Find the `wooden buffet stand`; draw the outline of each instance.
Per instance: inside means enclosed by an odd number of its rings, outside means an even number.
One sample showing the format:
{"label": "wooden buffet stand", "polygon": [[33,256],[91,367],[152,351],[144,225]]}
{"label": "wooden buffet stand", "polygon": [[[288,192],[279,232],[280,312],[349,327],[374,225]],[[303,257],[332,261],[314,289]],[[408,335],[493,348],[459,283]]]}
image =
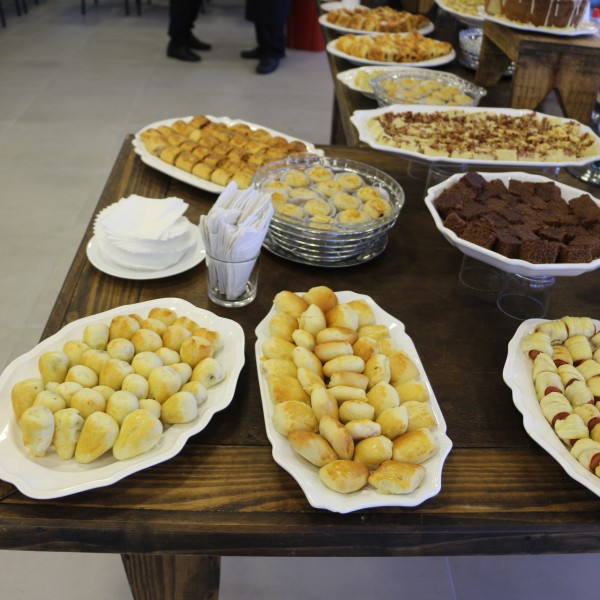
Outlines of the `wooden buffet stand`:
{"label": "wooden buffet stand", "polygon": [[[246,308],[227,309],[211,304],[206,297],[206,269],[203,263],[178,276],[148,281],[129,281],[102,274],[86,260],[86,246],[93,232],[89,225],[42,335],[44,339],[71,321],[126,304],[175,296],[240,323],[245,333],[245,363],[231,406],[216,414],[203,432],[191,438],[176,457],[130,476],[113,485],[51,500],[31,500],[7,482],[0,482],[0,547],[5,549],[100,552],[121,554],[135,600],[217,599],[221,556],[413,556],[572,553],[596,552],[600,546],[600,498],[570,478],[558,463],[529,438],[501,375],[508,344],[519,323],[497,310],[495,296],[477,295],[457,280],[462,254],[442,238],[423,202],[428,168],[390,154],[359,147],[324,146],[325,154],[363,161],[387,172],[401,183],[407,198],[384,252],[369,263],[346,269],[324,269],[287,261],[262,250],[258,298]],[[402,321],[414,342],[447,423],[454,446],[443,468],[441,493],[414,508],[372,508],[343,515],[312,508],[295,480],[274,462],[266,434],[254,356],[254,329],[269,311],[274,295],[282,289],[306,290],[318,284],[370,295],[379,306]],[[132,193],[153,197],[177,196],[189,203],[188,217],[195,222],[211,208],[216,196],[184,184],[146,166],[133,152],[130,137],[125,140],[97,207],[97,211]],[[556,278],[548,318],[558,318],[566,314],[592,315],[597,312],[600,271],[572,278]],[[564,172],[561,180],[586,188]]]}

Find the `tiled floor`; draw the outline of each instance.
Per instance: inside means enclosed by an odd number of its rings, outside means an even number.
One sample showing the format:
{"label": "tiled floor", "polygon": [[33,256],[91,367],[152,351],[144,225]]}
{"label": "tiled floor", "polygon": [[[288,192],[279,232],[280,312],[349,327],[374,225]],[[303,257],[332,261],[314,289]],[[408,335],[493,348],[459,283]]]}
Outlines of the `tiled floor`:
{"label": "tiled floor", "polygon": [[[39,6],[29,2],[29,16],[16,17],[13,2],[3,0],[8,23],[0,32],[0,320],[0,367],[34,345],[37,341],[124,136],[155,120],[199,112],[239,117],[319,143],[329,141],[332,89],[325,54],[291,50],[279,71],[263,78],[253,72],[255,62],[239,60],[239,51],[254,46],[252,26],[243,19],[242,0],[211,0],[197,24],[196,35],[216,45],[200,65],[181,63],[165,58],[167,17],[166,0],[153,0],[151,5],[143,4],[143,16],[125,17],[121,1],[109,0],[88,1],[88,15],[81,16],[78,0],[40,0]],[[221,600],[290,599],[362,600],[375,597],[450,600],[562,600],[570,596],[583,600],[596,598],[597,555],[578,556],[338,559],[282,558],[225,558],[222,562]],[[119,557],[109,555],[0,551],[0,600],[79,599],[84,589],[86,600],[131,600],[131,596]]]}

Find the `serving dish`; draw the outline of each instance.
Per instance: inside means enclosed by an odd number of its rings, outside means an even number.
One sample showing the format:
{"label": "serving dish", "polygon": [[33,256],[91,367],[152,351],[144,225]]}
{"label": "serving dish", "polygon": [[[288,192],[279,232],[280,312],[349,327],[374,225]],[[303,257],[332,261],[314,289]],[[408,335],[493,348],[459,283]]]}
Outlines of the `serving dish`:
{"label": "serving dish", "polygon": [[337,49],[335,45],[338,40],[331,40],[326,46],[326,50],[331,54],[340,58],[343,58],[356,65],[404,66],[433,67],[444,65],[453,61],[456,57],[456,52],[452,49],[448,54],[424,61],[416,62],[388,62],[378,61],[356,57],[341,51]]}
{"label": "serving dish", "polygon": [[[6,368],[0,377],[0,479],[13,484],[24,494],[32,498],[43,499],[56,498],[112,484],[132,474],[167,460],[179,453],[189,438],[203,430],[208,424],[215,413],[227,407],[233,398],[239,374],[244,364],[244,333],[240,325],[234,321],[220,317],[179,298],[163,298],[119,307],[71,322],[55,334],[41,342],[28,352],[12,361]],[[190,424],[173,425],[165,429],[159,443],[151,450],[135,458],[119,461],[113,458],[111,452],[86,465],[79,464],[73,459],[62,462],[54,451],[42,458],[32,458],[25,451],[11,405],[11,390],[14,384],[29,377],[38,377],[37,359],[43,352],[53,349],[60,349],[67,340],[80,339],[87,325],[98,323],[109,324],[114,316],[136,313],[145,316],[152,307],[165,307],[176,311],[179,316],[186,316],[195,321],[201,326],[217,331],[224,339],[224,347],[217,356],[226,369],[227,377],[223,382],[208,391],[208,399],[201,405],[199,417]]]}
{"label": "serving dish", "polygon": [[[155,129],[163,125],[170,126],[178,120],[189,121],[194,117],[189,116],[167,119],[155,122],[144,127],[136,133],[132,142],[135,153],[139,155],[142,162],[155,169],[178,180],[203,190],[214,193],[221,193],[225,187],[208,180],[203,179],[165,162],[148,151],[140,137],[142,132],[149,129]],[[273,136],[280,136],[289,141],[301,141],[306,145],[307,151],[320,155],[324,154],[322,150],[317,150],[314,145],[310,143],[269,128],[250,122],[239,119],[233,119],[225,116],[217,117],[207,115],[208,119],[216,123],[222,123],[228,126],[236,124],[243,124],[248,126],[252,129],[264,129]]]}
{"label": "serving dish", "polygon": [[449,105],[456,106],[476,106],[487,93],[485,89],[455,75],[448,73],[426,69],[400,69],[379,74],[370,82],[379,106],[385,106],[396,104]]}
{"label": "serving dish", "polygon": [[106,257],[100,250],[96,236],[92,236],[86,247],[86,254],[91,264],[99,270],[106,274],[124,279],[135,280],[147,280],[163,278],[182,273],[199,264],[204,260],[206,253],[200,232],[198,229],[196,245],[187,251],[180,261],[168,268],[156,270],[138,270],[125,267],[110,260],[110,257]]}
{"label": "serving dish", "polygon": [[450,5],[442,0],[435,0],[435,2],[440,8],[454,17],[461,22],[472,27],[483,27],[484,15],[484,4],[483,0],[476,3],[479,4],[476,15],[470,12],[466,12]]}
{"label": "serving dish", "polygon": [[273,403],[270,397],[266,378],[260,367],[263,341],[270,336],[269,322],[274,313],[274,307],[259,324],[256,329],[257,340],[255,345],[257,369],[267,436],[272,444],[274,460],[297,481],[312,506],[340,513],[348,513],[356,510],[380,506],[416,506],[440,492],[443,464],[453,444],[446,434],[446,424],[443,416],[414,345],[410,337],[406,334],[404,324],[382,309],[368,296],[348,291],[336,292],[340,302],[362,299],[368,302],[375,314],[376,322],[387,326],[394,341],[399,349],[407,353],[418,367],[430,396],[430,402],[438,424],[434,434],[439,444],[439,450],[436,455],[424,463],[427,471],[424,481],[413,493],[404,495],[382,495],[369,486],[350,494],[340,494],[326,487],[320,480],[317,467],[306,461],[293,451],[287,439],[275,430],[272,424]]}
{"label": "serving dish", "polygon": [[[434,204],[435,199],[446,189],[451,186],[466,173],[458,173],[428,190],[425,199],[425,203],[431,214],[438,229],[450,244],[456,247],[466,255],[481,261],[508,273],[533,277],[552,276],[575,276],[592,271],[600,267],[600,257],[588,263],[569,263],[535,264],[519,259],[507,257],[461,238],[453,231],[444,226],[443,221]],[[542,176],[521,172],[497,172],[487,173],[483,172],[479,174],[487,180],[499,179],[506,184],[511,178],[529,182],[552,182],[559,187],[563,198],[567,201],[581,195],[583,191]],[[600,200],[594,199],[596,203],[600,206]]]}
{"label": "serving dish", "polygon": [[[347,33],[369,35],[377,35],[383,33],[380,31],[368,31],[340,26],[334,23],[329,22],[327,18],[327,14],[324,14],[319,17],[318,22],[325,27],[341,33]],[[415,30],[422,34],[426,35],[434,31],[434,24],[430,21],[428,23]]]}
{"label": "serving dish", "polygon": [[[552,456],[570,477],[587,488],[600,497],[600,479],[581,465],[570,453],[543,415],[536,395],[531,373],[532,365],[531,360],[525,355],[520,346],[523,338],[534,330],[537,325],[546,320],[540,319],[530,319],[523,322],[518,328],[509,343],[506,361],[503,370],[503,379],[512,392],[513,400],[515,406],[523,416],[523,423],[525,430],[536,443]],[[595,321],[597,330],[600,326],[600,321]]]}
{"label": "serving dish", "polygon": [[552,117],[526,109],[463,107],[458,108],[453,107],[412,105],[393,105],[385,107],[380,107],[376,109],[355,111],[350,119],[358,131],[360,141],[364,142],[373,148],[403,155],[410,158],[453,164],[476,165],[510,166],[514,165],[543,168],[554,166],[563,167],[569,166],[584,165],[600,159],[600,137],[589,127],[576,122],[580,135],[588,134],[596,140],[596,154],[562,161],[556,160],[497,160],[470,158],[455,158],[438,155],[431,155],[395,147],[380,143],[369,129],[369,119],[388,113],[396,114],[406,112],[406,113],[421,114],[437,112],[441,113],[459,110],[464,113],[498,116],[504,115],[514,117],[533,115],[540,119],[547,117],[560,122],[573,122],[572,120],[556,117]]}
{"label": "serving dish", "polygon": [[[360,187],[373,186],[382,191],[391,206],[390,214],[365,222],[349,224],[334,221],[323,223],[297,217],[275,210],[263,245],[275,254],[296,262],[327,267],[345,267],[364,263],[378,256],[387,246],[388,237],[387,232],[395,223],[404,202],[404,193],[400,185],[392,178],[380,170],[361,162],[341,158],[319,157],[308,155],[297,155],[269,165],[259,171],[254,177],[254,185],[260,189],[267,188],[274,182],[281,182],[288,173],[298,171],[306,172],[315,167],[327,169],[335,177],[352,174],[359,176],[365,184]],[[319,200],[325,200],[331,207],[333,200],[317,191],[319,186],[314,182],[311,190]],[[359,210],[363,210],[365,202],[360,201]],[[299,203],[292,198],[289,203]]]}
{"label": "serving dish", "polygon": [[574,37],[595,35],[599,32],[597,28],[591,21],[581,21],[577,27],[567,27],[563,28],[557,27],[538,26],[514,21],[498,15],[491,15],[486,13],[484,19],[506,26],[523,31],[535,33],[541,33],[565,37]]}

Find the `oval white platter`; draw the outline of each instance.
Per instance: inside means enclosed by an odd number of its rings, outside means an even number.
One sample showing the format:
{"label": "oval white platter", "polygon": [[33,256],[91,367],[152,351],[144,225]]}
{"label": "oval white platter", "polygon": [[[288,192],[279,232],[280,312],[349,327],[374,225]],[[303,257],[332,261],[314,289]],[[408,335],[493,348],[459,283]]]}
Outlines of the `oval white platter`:
{"label": "oval white platter", "polygon": [[[202,431],[208,424],[215,413],[227,407],[233,398],[239,374],[244,364],[244,333],[240,325],[234,321],[220,317],[179,298],[163,298],[119,307],[71,322],[55,334],[46,339],[25,354],[12,361],[0,376],[0,479],[13,484],[24,494],[32,498],[41,499],[57,498],[96,488],[110,485],[132,474],[167,460],[178,454],[190,437]],[[227,378],[208,392],[208,398],[200,407],[200,413],[197,419],[189,424],[173,425],[165,429],[159,443],[149,452],[128,460],[118,461],[109,452],[91,463],[83,465],[73,459],[62,461],[52,449],[44,458],[33,458],[28,455],[23,445],[20,430],[16,422],[11,404],[11,389],[18,381],[31,377],[40,377],[36,362],[44,351],[62,348],[66,340],[81,339],[85,326],[96,323],[109,323],[115,316],[136,313],[145,317],[152,307],[166,307],[176,311],[179,316],[187,316],[202,326],[219,332],[224,341],[224,348],[215,356],[226,368]]]}
{"label": "oval white platter", "polygon": [[[153,123],[144,127],[136,133],[132,142],[135,153],[139,155],[142,161],[149,166],[180,181],[209,192],[220,194],[225,188],[208,180],[203,179],[166,162],[149,152],[140,138],[140,134],[147,129],[154,129],[164,125],[169,127],[178,120],[189,121],[194,117],[190,116],[167,119]],[[222,123],[228,126],[236,124],[246,124],[252,129],[264,129],[273,136],[280,136],[289,141],[302,141],[306,146],[308,152],[323,156],[323,150],[317,150],[313,144],[267,127],[239,119],[233,119],[225,116],[217,117],[206,115],[208,119],[216,123]]]}
{"label": "oval white platter", "polygon": [[[359,34],[366,35],[378,35],[384,32],[379,31],[367,31],[340,26],[328,21],[327,14],[324,14],[319,17],[318,22],[323,26],[341,33]],[[430,21],[425,25],[415,30],[422,34],[426,35],[434,31],[434,24]]]}
{"label": "oval white platter", "polygon": [[[530,319],[523,322],[518,328],[509,343],[507,356],[503,371],[503,379],[512,392],[514,405],[523,416],[523,425],[530,437],[555,459],[568,475],[600,497],[600,479],[581,465],[570,453],[543,415],[536,395],[531,373],[532,362],[522,351],[520,345],[524,336],[532,332],[537,324],[546,321],[542,319]],[[596,329],[600,329],[600,321],[595,321]]]}
{"label": "oval white platter", "polygon": [[272,423],[273,403],[270,397],[266,378],[260,367],[262,360],[262,344],[270,336],[269,323],[275,312],[273,308],[258,325],[255,332],[257,337],[255,347],[258,376],[267,435],[272,445],[274,460],[297,481],[312,506],[340,513],[346,513],[361,509],[382,506],[394,506],[403,507],[416,506],[439,493],[441,489],[441,481],[443,464],[452,447],[452,443],[446,432],[446,424],[424,369],[411,338],[406,334],[404,324],[382,309],[368,296],[348,291],[335,292],[341,304],[356,299],[362,299],[368,302],[375,314],[377,323],[386,325],[398,349],[402,350],[415,362],[421,375],[421,380],[427,388],[430,396],[430,402],[439,427],[433,432],[439,444],[439,452],[423,464],[427,471],[424,481],[413,493],[404,495],[387,495],[378,493],[375,489],[368,485],[361,490],[350,494],[340,494],[326,487],[320,480],[317,468],[294,452],[286,438],[274,429]]}

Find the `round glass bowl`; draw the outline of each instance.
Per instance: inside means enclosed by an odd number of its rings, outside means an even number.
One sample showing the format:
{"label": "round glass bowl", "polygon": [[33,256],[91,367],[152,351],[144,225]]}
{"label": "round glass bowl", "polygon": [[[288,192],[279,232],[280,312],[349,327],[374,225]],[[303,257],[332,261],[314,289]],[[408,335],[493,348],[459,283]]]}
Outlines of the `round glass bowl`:
{"label": "round glass bowl", "polygon": [[436,71],[417,69],[398,69],[377,76],[369,82],[379,106],[386,106],[394,104],[415,104],[461,106],[476,106],[487,93],[485,89],[452,74]]}
{"label": "round glass bowl", "polygon": [[389,229],[394,225],[404,202],[404,192],[400,185],[386,173],[367,164],[343,158],[321,157],[309,154],[298,154],[265,166],[255,174],[253,185],[260,190],[271,192],[275,210],[264,244],[267,249],[277,255],[295,262],[326,267],[343,267],[361,264],[378,256],[387,246]]}

